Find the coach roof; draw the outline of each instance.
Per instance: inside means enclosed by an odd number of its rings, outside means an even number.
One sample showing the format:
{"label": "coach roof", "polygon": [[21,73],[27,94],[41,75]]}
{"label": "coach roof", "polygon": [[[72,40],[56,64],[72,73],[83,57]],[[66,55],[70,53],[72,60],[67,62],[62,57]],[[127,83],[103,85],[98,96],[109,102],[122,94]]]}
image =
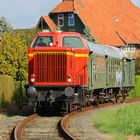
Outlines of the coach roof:
{"label": "coach roof", "polygon": [[85,42],[90,51],[94,53],[95,54],[105,56],[105,53],[102,47],[98,44],[93,43],[86,40],[85,41]]}
{"label": "coach roof", "polygon": [[121,52],[119,48],[114,47],[106,45],[102,45],[93,43],[86,40],[85,41],[85,42],[91,52],[93,52],[93,54],[105,56],[116,58],[122,59],[123,58],[127,56],[122,52],[122,50]]}
{"label": "coach roof", "polygon": [[102,45],[102,47],[105,53],[105,55],[110,57],[122,59],[122,58],[126,57],[122,51],[118,48],[111,46],[106,45]]}

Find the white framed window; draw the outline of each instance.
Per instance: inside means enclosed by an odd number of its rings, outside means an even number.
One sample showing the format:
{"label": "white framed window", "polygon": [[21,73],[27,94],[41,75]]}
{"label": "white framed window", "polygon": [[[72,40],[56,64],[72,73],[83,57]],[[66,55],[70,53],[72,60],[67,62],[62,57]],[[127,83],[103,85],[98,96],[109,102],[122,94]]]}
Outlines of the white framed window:
{"label": "white framed window", "polygon": [[58,14],[58,26],[60,27],[64,26],[64,15],[62,14]]}
{"label": "white framed window", "polygon": [[74,13],[69,13],[68,16],[68,26],[75,26],[75,20]]}
{"label": "white framed window", "polygon": [[130,51],[135,52],[135,46],[130,46]]}
{"label": "white framed window", "polygon": [[135,45],[130,45],[125,47],[124,46],[123,51],[128,52],[135,52],[136,48],[135,49]]}

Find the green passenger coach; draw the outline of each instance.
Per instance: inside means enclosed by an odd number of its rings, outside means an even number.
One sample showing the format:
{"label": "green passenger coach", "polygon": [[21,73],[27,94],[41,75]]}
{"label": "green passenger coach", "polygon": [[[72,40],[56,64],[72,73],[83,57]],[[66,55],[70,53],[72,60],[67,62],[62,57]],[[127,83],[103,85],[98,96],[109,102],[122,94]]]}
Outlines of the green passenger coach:
{"label": "green passenger coach", "polygon": [[106,78],[107,80],[106,73],[106,64],[105,53],[101,46],[100,46],[96,44],[94,44],[88,41],[86,41],[87,46],[88,46],[90,51],[89,58],[88,68],[89,70],[88,69],[89,75],[88,73],[89,77],[89,90],[97,90],[95,89],[101,90],[105,88],[106,88]]}
{"label": "green passenger coach", "polygon": [[89,90],[95,93],[109,93],[113,95],[119,95],[119,92],[123,90],[124,91],[128,92],[130,88],[134,87],[135,83],[135,61],[136,60],[127,58],[126,55],[117,48],[105,45],[101,45],[92,43],[88,41],[85,41],[90,51],[89,58],[88,66],[89,84]]}

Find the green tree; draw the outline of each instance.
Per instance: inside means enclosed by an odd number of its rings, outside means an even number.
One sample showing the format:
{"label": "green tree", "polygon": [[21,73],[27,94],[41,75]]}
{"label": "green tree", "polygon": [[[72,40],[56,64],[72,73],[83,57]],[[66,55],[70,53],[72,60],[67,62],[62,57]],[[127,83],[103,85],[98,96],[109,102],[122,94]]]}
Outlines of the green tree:
{"label": "green tree", "polygon": [[5,17],[0,17],[0,36],[2,36],[2,34],[6,31],[11,31],[12,29],[12,28],[10,24],[6,19]]}
{"label": "green tree", "polygon": [[6,31],[6,30],[3,32],[1,37],[2,39],[0,42],[0,75],[8,75],[13,77],[15,84],[14,82],[15,87],[15,91],[13,94],[12,102],[16,104],[16,106],[21,106],[23,100],[26,100],[24,87],[25,81],[22,81],[22,80],[27,78],[28,56],[27,58],[28,52],[28,47],[36,32],[36,29],[17,29],[19,30],[14,30]]}
{"label": "green tree", "polygon": [[12,76],[15,80],[17,80],[19,75],[24,74],[22,75],[26,75],[27,63],[27,48],[24,44],[23,40],[22,39],[18,33],[15,34],[11,32],[5,32],[2,37],[3,41],[1,46],[0,47],[0,54],[1,58],[0,65],[0,74],[3,75],[8,75]]}
{"label": "green tree", "polygon": [[27,53],[28,47],[33,37],[36,32],[36,30],[34,29],[30,30],[15,30],[11,32],[5,32],[2,37],[2,42],[0,45],[0,74],[3,75],[9,75],[13,77],[17,82],[21,76],[23,77],[27,77]]}
{"label": "green tree", "polygon": [[18,29],[13,31],[16,35],[16,33],[20,34],[20,39],[21,37],[23,41],[26,46],[29,46],[33,38],[37,31],[37,29],[33,28],[31,29]]}

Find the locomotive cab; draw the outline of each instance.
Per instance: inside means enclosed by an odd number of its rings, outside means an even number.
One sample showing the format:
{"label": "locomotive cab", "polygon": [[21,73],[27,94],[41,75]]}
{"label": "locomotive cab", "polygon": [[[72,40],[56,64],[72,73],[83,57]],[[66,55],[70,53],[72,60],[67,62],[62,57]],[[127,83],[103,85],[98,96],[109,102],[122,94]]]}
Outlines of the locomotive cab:
{"label": "locomotive cab", "polygon": [[29,98],[29,100],[37,111],[42,109],[39,108],[51,108],[53,104],[58,107],[59,102],[60,104],[64,101],[74,102],[74,96],[78,93],[81,88],[86,89],[87,87],[88,79],[87,68],[88,56],[89,50],[87,49],[83,39],[79,33],[63,32],[39,32],[34,39],[31,45],[28,50],[28,76],[27,95]]}

